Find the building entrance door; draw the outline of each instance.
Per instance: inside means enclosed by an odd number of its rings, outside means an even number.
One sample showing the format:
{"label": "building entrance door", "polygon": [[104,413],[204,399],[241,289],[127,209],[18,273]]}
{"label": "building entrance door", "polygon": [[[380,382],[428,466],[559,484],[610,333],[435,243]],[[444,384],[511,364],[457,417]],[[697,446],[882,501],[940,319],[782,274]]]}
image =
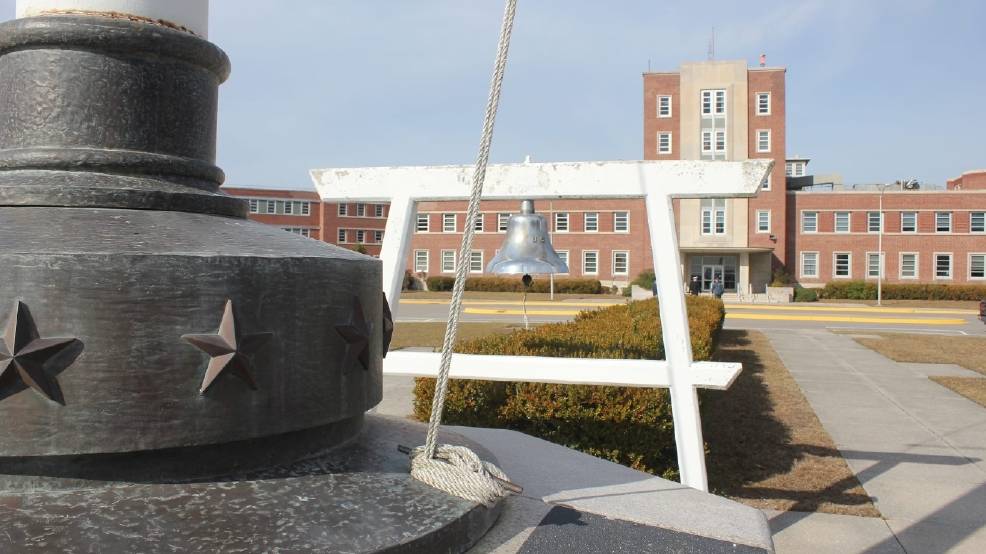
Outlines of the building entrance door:
{"label": "building entrance door", "polygon": [[711,290],[711,286],[715,279],[723,280],[724,274],[724,266],[720,265],[703,265],[702,278],[702,290],[707,292]]}

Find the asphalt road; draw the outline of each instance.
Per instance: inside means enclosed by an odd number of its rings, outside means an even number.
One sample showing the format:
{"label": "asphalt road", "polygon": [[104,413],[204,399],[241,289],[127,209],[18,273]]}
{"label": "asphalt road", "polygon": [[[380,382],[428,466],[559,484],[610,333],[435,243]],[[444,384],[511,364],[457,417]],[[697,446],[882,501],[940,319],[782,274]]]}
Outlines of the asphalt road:
{"label": "asphalt road", "polygon": [[[822,328],[846,330],[916,332],[948,334],[986,335],[986,326],[977,319],[977,312],[970,310],[884,307],[878,308],[855,304],[773,304],[727,303],[726,328],[743,329],[818,329]],[[571,320],[579,311],[622,303],[623,299],[608,298],[599,300],[527,301],[526,310],[531,323],[536,323]],[[521,302],[512,300],[465,300],[459,321],[517,322],[523,322],[523,307]],[[397,313],[397,321],[447,321],[449,301],[439,299],[408,299],[401,301]]]}

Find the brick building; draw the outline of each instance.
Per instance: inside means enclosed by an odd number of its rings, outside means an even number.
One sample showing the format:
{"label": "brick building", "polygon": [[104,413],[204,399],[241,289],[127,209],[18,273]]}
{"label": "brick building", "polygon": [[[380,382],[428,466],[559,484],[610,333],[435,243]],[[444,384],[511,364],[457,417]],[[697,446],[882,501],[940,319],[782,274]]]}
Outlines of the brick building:
{"label": "brick building", "polygon": [[324,228],[322,222],[322,212],[323,204],[318,194],[313,191],[303,191],[243,188],[225,186],[223,190],[229,194],[250,201],[249,218],[269,225],[279,227],[287,231],[318,240],[324,239],[320,230]]}

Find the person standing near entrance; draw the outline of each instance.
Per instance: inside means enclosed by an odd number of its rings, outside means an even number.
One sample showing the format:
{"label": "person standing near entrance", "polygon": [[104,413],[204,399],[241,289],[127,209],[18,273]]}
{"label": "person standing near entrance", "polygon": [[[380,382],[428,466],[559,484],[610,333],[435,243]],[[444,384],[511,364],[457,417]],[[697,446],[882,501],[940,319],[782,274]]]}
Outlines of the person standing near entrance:
{"label": "person standing near entrance", "polygon": [[693,276],[692,280],[689,284],[689,292],[693,295],[699,295],[701,291],[701,283],[698,276]]}
{"label": "person standing near entrance", "polygon": [[724,291],[724,286],[720,279],[716,278],[713,283],[711,289],[713,297],[717,299],[721,299]]}

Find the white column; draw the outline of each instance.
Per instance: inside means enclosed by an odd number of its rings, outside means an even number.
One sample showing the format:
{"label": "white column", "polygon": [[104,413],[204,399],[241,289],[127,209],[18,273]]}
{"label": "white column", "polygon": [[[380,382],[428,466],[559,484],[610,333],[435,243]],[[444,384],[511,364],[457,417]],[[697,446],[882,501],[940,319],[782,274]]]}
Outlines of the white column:
{"label": "white column", "polygon": [[399,309],[399,300],[408,257],[411,249],[414,229],[416,224],[417,202],[407,197],[396,197],[391,200],[384,238],[381,248],[380,258],[383,263],[383,285],[394,319]]}
{"label": "white column", "polygon": [[179,27],[185,27],[199,37],[208,39],[208,18],[209,0],[16,0],[16,17],[21,18],[54,13],[74,12],[115,13],[131,15],[156,21],[160,20]]}

